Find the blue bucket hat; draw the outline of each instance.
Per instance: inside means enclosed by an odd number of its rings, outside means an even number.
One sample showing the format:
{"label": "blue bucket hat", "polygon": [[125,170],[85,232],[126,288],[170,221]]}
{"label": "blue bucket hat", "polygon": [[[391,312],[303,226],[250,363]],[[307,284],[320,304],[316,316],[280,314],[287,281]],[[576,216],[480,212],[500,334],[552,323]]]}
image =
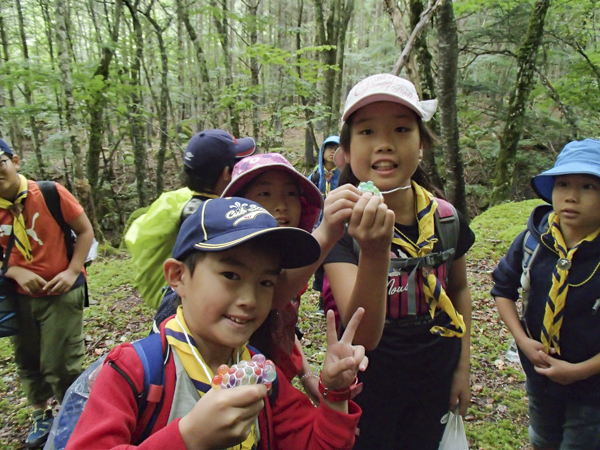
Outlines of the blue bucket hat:
{"label": "blue bucket hat", "polygon": [[280,227],[275,218],[266,210],[258,204],[247,199],[235,197],[211,199],[206,201],[191,215],[184,222],[179,231],[172,255],[177,260],[183,260],[193,251],[217,252],[226,250],[247,242],[260,236],[268,236],[269,247],[279,250],[281,257],[281,268],[288,269],[302,267],[309,265],[317,261],[321,251],[319,243],[310,233],[301,229],[288,227]]}
{"label": "blue bucket hat", "polygon": [[536,176],[531,179],[531,184],[533,189],[540,198],[549,203],[552,203],[552,192],[554,184],[554,177],[558,175],[577,174],[583,174],[595,176],[600,178],[600,141],[595,139],[587,139],[580,141],[573,141],[567,144],[558,156],[553,168]]}
{"label": "blue bucket hat", "polygon": [[14,156],[14,153],[13,152],[6,142],[1,139],[0,140],[0,155],[5,154],[9,155],[10,157]]}

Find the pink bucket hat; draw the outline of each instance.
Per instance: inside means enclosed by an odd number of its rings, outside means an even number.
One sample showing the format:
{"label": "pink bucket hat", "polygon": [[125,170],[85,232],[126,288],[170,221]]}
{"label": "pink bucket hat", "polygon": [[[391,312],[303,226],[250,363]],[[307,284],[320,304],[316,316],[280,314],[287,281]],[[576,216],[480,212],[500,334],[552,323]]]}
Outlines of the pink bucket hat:
{"label": "pink bucket hat", "polygon": [[244,158],[235,165],[232,172],[232,180],[222,193],[221,197],[239,196],[238,193],[254,179],[265,172],[272,170],[281,170],[290,174],[298,181],[301,191],[301,201],[302,207],[300,221],[298,227],[308,232],[312,231],[323,207],[323,198],[321,193],[315,185],[293,167],[293,165],[284,157],[280,154],[276,153],[269,153],[265,154],[259,154]]}

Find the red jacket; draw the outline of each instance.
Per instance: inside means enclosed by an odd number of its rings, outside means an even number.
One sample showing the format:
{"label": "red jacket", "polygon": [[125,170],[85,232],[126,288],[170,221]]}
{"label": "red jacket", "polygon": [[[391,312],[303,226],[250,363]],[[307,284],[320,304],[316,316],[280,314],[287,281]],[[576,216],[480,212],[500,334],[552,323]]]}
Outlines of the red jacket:
{"label": "red jacket", "polygon": [[[70,440],[66,450],[80,449],[84,450],[103,449],[158,449],[186,450],[178,428],[179,419],[167,424],[173,401],[176,375],[174,359],[170,357],[165,368],[165,390],[162,408],[151,435],[138,446],[132,445],[142,432],[151,415],[150,407],[138,423],[137,418],[137,401],[133,394],[132,389],[123,376],[107,364],[110,359],[133,380],[138,393],[143,389],[143,366],[131,344],[125,343],[111,350],[93,386],[89,399]],[[360,408],[354,402],[349,402],[349,414],[343,414],[333,410],[322,403],[320,407],[315,408],[306,395],[294,388],[278,368],[278,393],[273,405],[265,398],[265,407],[259,415],[260,440],[259,449],[311,450],[324,449],[349,449],[353,447],[355,430],[361,414]],[[164,324],[161,328],[161,335],[165,346]]]}

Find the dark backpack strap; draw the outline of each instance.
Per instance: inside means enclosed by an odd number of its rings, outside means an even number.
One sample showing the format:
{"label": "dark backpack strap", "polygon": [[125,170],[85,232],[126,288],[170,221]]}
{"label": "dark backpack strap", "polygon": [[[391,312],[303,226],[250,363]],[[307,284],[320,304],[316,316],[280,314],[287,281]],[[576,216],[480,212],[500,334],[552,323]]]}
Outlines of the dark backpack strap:
{"label": "dark backpack strap", "polygon": [[320,179],[320,175],[318,165],[308,177],[310,181],[318,187]]}
{"label": "dark backpack strap", "polygon": [[155,404],[149,421],[137,441],[137,443],[141,443],[150,436],[162,407],[164,396],[165,370],[165,364],[169,357],[170,347],[168,344],[163,348],[161,333],[150,335],[143,339],[132,344],[138,355],[143,365],[144,371],[144,380],[143,391],[138,406],[138,420],[140,420],[146,411],[149,403]]}
{"label": "dark backpack strap", "polygon": [[[436,198],[438,204],[438,208],[434,214],[435,228],[440,240],[440,242],[444,251],[457,248],[460,230],[460,223],[456,209],[448,202],[442,199]],[[453,261],[455,252],[453,252],[446,262],[448,267],[447,274]]]}
{"label": "dark backpack strap", "polygon": [[60,205],[60,197],[54,181],[38,181],[36,182],[44,198],[45,203],[54,219],[63,232],[68,261],[72,259],[74,248],[74,237],[71,229],[64,219]]}

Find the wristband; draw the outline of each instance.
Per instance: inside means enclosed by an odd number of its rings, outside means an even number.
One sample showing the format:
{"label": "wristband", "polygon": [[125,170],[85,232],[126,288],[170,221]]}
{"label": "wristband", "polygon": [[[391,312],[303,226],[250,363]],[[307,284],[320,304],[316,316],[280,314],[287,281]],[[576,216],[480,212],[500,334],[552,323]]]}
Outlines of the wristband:
{"label": "wristband", "polygon": [[352,399],[362,391],[363,383],[359,383],[356,375],[352,384],[348,387],[341,389],[330,389],[323,386],[322,381],[322,373],[319,378],[319,391],[324,399],[333,402],[347,401]]}

